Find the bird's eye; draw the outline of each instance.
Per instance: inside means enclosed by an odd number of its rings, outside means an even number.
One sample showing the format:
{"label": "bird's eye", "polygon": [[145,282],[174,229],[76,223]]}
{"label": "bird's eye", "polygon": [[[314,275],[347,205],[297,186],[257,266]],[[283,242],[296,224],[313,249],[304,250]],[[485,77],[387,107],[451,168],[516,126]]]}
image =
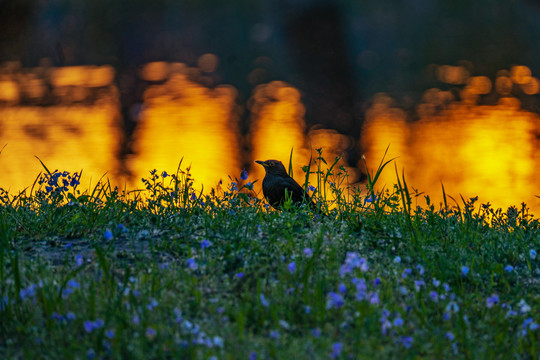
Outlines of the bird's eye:
{"label": "bird's eye", "polygon": [[273,162],[269,162],[268,165],[269,166],[274,166],[274,163]]}

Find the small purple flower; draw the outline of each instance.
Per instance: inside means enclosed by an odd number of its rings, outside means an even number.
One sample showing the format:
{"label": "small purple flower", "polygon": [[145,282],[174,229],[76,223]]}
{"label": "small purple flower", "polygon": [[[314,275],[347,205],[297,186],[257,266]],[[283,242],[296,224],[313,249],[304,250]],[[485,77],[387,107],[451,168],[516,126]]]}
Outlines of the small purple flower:
{"label": "small purple flower", "polygon": [[115,335],[114,331],[109,329],[110,330],[106,330],[105,334],[108,339],[112,339],[116,336]]}
{"label": "small purple flower", "polygon": [[536,250],[532,249],[530,249],[529,254],[530,259],[534,260],[535,259],[536,259],[537,254]]}
{"label": "small purple flower", "polygon": [[163,177],[161,178],[166,178],[168,175],[169,174],[165,171],[163,171],[161,175]]}
{"label": "small purple flower", "polygon": [[396,256],[393,261],[393,262],[397,264],[401,263],[401,258],[400,256]]}
{"label": "small purple flower", "polygon": [[338,291],[341,293],[345,293],[347,288],[345,284],[344,283],[340,283],[338,286]]}
{"label": "small purple flower", "polygon": [[467,276],[470,270],[467,266],[462,266],[461,269],[462,276]]}
{"label": "small purple flower", "polygon": [[433,278],[432,281],[433,286],[437,288],[438,287],[440,286],[440,281],[435,278]]}
{"label": "small purple flower", "polygon": [[401,338],[400,336],[400,341],[403,346],[408,349],[412,346],[413,338],[409,336],[402,336]]}
{"label": "small purple flower", "polygon": [[402,318],[398,316],[399,317],[396,317],[393,321],[393,325],[397,327],[401,327],[404,323],[404,322]]}
{"label": "small purple flower", "polygon": [[449,331],[445,333],[445,336],[448,340],[453,341],[455,338],[454,334],[451,332]]}
{"label": "small purple flower", "polygon": [[256,360],[257,358],[257,352],[253,351],[251,351],[248,357],[248,360]]}
{"label": "small purple flower", "polygon": [[371,203],[375,201],[377,201],[377,197],[373,194],[368,197],[364,199],[364,203],[366,204],[367,203]]}
{"label": "small purple flower", "polygon": [[331,356],[332,358],[336,358],[339,357],[342,351],[342,343],[338,342],[334,342],[332,346],[332,351]]}
{"label": "small purple flower", "polygon": [[240,177],[241,180],[246,180],[248,177],[248,173],[245,169],[243,170],[242,171]]}
{"label": "small purple flower", "polygon": [[192,270],[196,270],[198,269],[198,265],[196,261],[192,258],[189,258],[187,261],[188,267]]}
{"label": "small purple flower", "polygon": [[76,265],[79,266],[83,265],[84,260],[82,255],[78,254],[75,257]]}
{"label": "small purple flower", "polygon": [[415,288],[417,292],[420,291],[423,286],[425,286],[425,282],[422,280],[415,280],[414,284],[415,286]]}
{"label": "small purple flower", "polygon": [[306,248],[303,249],[303,252],[306,257],[310,258],[312,256],[313,252],[311,249],[306,247]]}
{"label": "small purple flower", "polygon": [[264,294],[261,293],[260,296],[260,301],[262,306],[267,307],[269,306],[269,302],[266,299],[264,295]]}
{"label": "small purple flower", "polygon": [[343,297],[339,293],[333,292],[329,292],[328,295],[328,299],[326,308],[328,309],[333,308],[339,308],[343,306],[345,302],[344,301]]}
{"label": "small purple flower", "polygon": [[292,261],[292,262],[288,264],[288,270],[291,274],[294,273],[295,273],[296,269],[296,265],[294,261]]}
{"label": "small purple flower", "polygon": [[486,299],[486,306],[489,308],[493,307],[495,304],[499,303],[499,296],[496,294],[494,294],[492,295]]}
{"label": "small purple flower", "polygon": [[190,201],[196,201],[197,199],[197,197],[195,193],[191,193],[190,199],[192,200]]}
{"label": "small purple flower", "polygon": [[156,330],[151,327],[148,327],[145,332],[146,337],[149,339],[153,339],[156,335]]}
{"label": "small purple flower", "polygon": [[112,240],[114,237],[110,229],[106,229],[104,233],[104,239],[108,241]]}
{"label": "small purple flower", "polygon": [[419,274],[419,275],[423,275],[425,270],[424,271],[424,267],[421,265],[417,265],[416,268]]}
{"label": "small purple flower", "polygon": [[509,265],[505,266],[504,270],[507,272],[511,272],[515,269],[514,268],[512,265]]}
{"label": "small purple flower", "polygon": [[430,297],[432,301],[437,302],[439,300],[439,296],[437,292],[435,291],[431,291],[430,293]]}
{"label": "small purple flower", "polygon": [[318,338],[321,336],[321,330],[318,328],[316,328],[311,330],[311,334],[313,337]]}
{"label": "small purple flower", "polygon": [[280,338],[280,334],[278,330],[271,330],[269,334],[269,337],[273,339],[278,340]]}
{"label": "small purple flower", "polygon": [[378,292],[371,292],[368,294],[369,300],[369,302],[374,305],[376,305],[380,304],[380,300]]}
{"label": "small purple flower", "polygon": [[402,273],[401,277],[403,278],[401,279],[406,279],[412,272],[413,271],[409,268],[406,268]]}
{"label": "small purple flower", "polygon": [[136,314],[135,314],[132,319],[132,321],[134,325],[138,325],[140,323],[140,319],[138,315]]}
{"label": "small purple flower", "polygon": [[236,274],[235,277],[240,279],[244,277],[244,273],[242,272],[240,272]]}
{"label": "small purple flower", "polygon": [[316,191],[316,188],[314,186],[310,185],[309,184],[308,189],[309,191],[314,192]]}
{"label": "small purple flower", "polygon": [[211,242],[209,240],[205,239],[203,239],[200,243],[201,248],[203,249],[208,248],[211,244]]}

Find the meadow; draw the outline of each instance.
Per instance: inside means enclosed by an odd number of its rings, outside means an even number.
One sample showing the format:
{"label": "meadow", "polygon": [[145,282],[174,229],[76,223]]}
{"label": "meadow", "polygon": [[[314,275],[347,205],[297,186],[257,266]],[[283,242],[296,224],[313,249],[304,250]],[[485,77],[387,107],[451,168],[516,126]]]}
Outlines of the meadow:
{"label": "meadow", "polygon": [[368,175],[367,186],[348,189],[345,170],[319,157],[314,164],[303,169],[316,180],[304,185],[328,217],[286,202],[284,211],[275,211],[253,193],[254,180],[245,171],[210,190],[195,189],[189,170],[180,166],[174,174],[152,170],[136,192],[115,188],[104,178],[91,189],[79,189],[80,173],[44,170],[26,190],[14,194],[0,189],[0,358],[107,359],[456,359],[538,359],[540,349],[540,220],[529,213],[525,204],[503,210],[469,199],[445,197],[444,203],[417,208],[417,194],[411,193],[404,178],[396,171],[396,186],[378,191],[376,184],[381,171],[392,171],[390,161],[381,162],[377,170]]}

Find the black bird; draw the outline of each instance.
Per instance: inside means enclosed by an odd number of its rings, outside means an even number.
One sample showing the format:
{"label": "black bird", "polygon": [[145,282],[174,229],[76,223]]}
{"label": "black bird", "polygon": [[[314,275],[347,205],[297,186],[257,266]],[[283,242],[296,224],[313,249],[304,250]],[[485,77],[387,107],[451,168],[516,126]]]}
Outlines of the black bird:
{"label": "black bird", "polygon": [[298,183],[293,178],[289,176],[283,164],[277,160],[271,160],[261,161],[257,160],[255,162],[263,166],[266,173],[262,183],[263,193],[270,205],[276,209],[281,209],[286,197],[285,192],[287,192],[294,204],[307,203],[313,210],[317,210],[316,206],[310,197]]}

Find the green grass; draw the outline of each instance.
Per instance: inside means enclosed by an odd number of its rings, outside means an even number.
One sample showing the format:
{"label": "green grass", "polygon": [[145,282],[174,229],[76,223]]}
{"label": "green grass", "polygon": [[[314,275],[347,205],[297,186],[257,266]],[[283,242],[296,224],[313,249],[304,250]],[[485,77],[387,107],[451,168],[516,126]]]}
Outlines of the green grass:
{"label": "green grass", "polygon": [[0,358],[76,358],[291,359],[456,358],[479,359],[505,358],[536,359],[540,351],[540,259],[533,251],[540,251],[540,222],[527,213],[526,207],[496,210],[487,205],[476,206],[474,199],[415,208],[405,178],[398,173],[395,188],[377,191],[376,179],[389,162],[381,161],[378,170],[368,176],[367,190],[343,191],[348,174],[334,163],[327,166],[321,155],[303,169],[316,178],[312,183],[324,191],[314,193],[318,203],[330,216],[325,219],[303,207],[278,212],[267,208],[265,202],[253,196],[251,180],[232,179],[232,183],[206,192],[194,189],[188,168],[166,176],[153,170],[140,191],[129,192],[113,188],[107,180],[83,192],[78,187],[79,174],[44,171],[28,189],[15,195],[0,190]]}

